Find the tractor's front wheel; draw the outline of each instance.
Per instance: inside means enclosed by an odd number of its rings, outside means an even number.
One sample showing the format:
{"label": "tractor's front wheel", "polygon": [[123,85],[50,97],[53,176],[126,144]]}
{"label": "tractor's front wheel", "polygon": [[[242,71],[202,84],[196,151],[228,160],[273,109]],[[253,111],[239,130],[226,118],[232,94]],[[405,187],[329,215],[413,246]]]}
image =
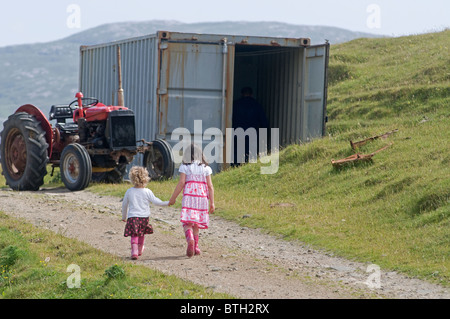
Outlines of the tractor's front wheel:
{"label": "tractor's front wheel", "polygon": [[61,180],[68,189],[72,191],[77,191],[85,189],[90,183],[92,175],[92,166],[91,159],[86,149],[81,144],[73,143],[65,147],[61,153],[60,164],[60,168]]}
{"label": "tractor's front wheel", "polygon": [[1,133],[1,157],[2,173],[5,177],[6,183],[14,190],[27,190],[36,191],[44,183],[43,178],[47,173],[48,151],[48,146],[45,136],[45,132],[40,123],[34,116],[24,112],[18,112],[11,115],[3,124],[4,129]]}
{"label": "tractor's front wheel", "polygon": [[146,167],[152,180],[159,180],[172,178],[174,173],[174,159],[172,149],[166,141],[159,139],[153,141],[151,146],[148,151],[144,152],[143,166]]}

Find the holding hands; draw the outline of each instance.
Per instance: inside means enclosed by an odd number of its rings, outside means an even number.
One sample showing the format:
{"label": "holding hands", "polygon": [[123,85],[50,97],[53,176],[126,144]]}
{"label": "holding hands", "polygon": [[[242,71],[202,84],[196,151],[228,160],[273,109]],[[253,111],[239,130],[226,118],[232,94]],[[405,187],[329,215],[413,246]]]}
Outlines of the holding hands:
{"label": "holding hands", "polygon": [[[176,196],[175,198],[172,196],[169,201],[168,207],[169,206],[170,206],[174,205],[176,201]],[[210,203],[210,206],[209,213],[214,213],[215,209],[215,205],[214,203]]]}

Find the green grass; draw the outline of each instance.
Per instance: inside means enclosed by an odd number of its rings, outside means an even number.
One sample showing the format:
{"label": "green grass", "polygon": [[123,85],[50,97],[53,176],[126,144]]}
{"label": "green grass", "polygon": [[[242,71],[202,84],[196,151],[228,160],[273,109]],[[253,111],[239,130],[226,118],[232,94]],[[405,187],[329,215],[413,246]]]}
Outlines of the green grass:
{"label": "green grass", "polygon": [[409,115],[421,116],[427,113],[442,115],[447,114],[450,103],[450,58],[447,53],[450,49],[450,30],[440,32],[421,35],[387,39],[360,39],[336,46],[332,46],[330,56],[330,87],[328,109],[329,116],[333,120],[376,120],[399,116],[404,118]]}
{"label": "green grass", "polygon": [[[211,290],[146,267],[127,262],[119,258],[95,249],[84,243],[55,234],[48,230],[39,229],[18,219],[12,218],[0,212],[0,298],[11,299],[182,299],[200,299],[231,298],[229,296],[212,292]],[[77,274],[69,266],[73,264],[79,266],[80,287],[67,285],[76,283],[74,278]]]}
{"label": "green grass", "polygon": [[[258,165],[251,165],[222,174],[218,174],[214,179],[217,201],[218,213],[247,226],[263,228],[284,238],[300,240],[350,258],[376,263],[383,267],[403,271],[409,274],[439,281],[447,285],[450,277],[449,268],[450,185],[449,150],[443,150],[444,142],[450,140],[449,119],[440,119],[432,123],[410,127],[399,125],[400,132],[388,140],[395,142],[392,147],[376,155],[372,163],[362,164],[340,169],[333,168],[329,160],[352,154],[348,141],[339,137],[324,138],[307,145],[291,145],[281,152],[281,168],[276,175],[260,175]],[[368,154],[384,144],[380,141],[366,147]],[[276,203],[289,203],[295,206],[279,207]],[[252,216],[242,219],[243,214]],[[373,131],[374,135],[383,131]]]}

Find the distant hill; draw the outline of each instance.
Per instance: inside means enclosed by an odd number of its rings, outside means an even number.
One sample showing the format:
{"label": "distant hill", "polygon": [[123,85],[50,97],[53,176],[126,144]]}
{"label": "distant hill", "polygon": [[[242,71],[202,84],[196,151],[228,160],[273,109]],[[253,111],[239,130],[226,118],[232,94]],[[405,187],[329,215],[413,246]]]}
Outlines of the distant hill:
{"label": "distant hill", "polygon": [[28,103],[39,106],[47,115],[50,105],[60,103],[68,103],[74,98],[78,85],[79,49],[80,45],[88,45],[108,42],[154,33],[159,30],[186,32],[240,35],[269,36],[298,38],[303,37],[309,37],[313,43],[324,43],[327,39],[331,44],[342,43],[357,38],[377,37],[371,34],[351,31],[332,27],[295,25],[277,22],[237,22],[197,23],[188,24],[175,21],[160,21],[156,20],[145,22],[126,22],[102,25],[53,42],[10,46],[0,48],[0,118],[1,122],[19,106]]}
{"label": "distant hill", "polygon": [[80,44],[95,44],[113,41],[121,39],[155,33],[160,30],[200,33],[261,36],[288,37],[292,38],[307,37],[311,38],[313,44],[323,43],[327,39],[332,43],[340,43],[349,41],[357,38],[368,37],[370,38],[378,36],[367,33],[355,32],[335,27],[295,25],[277,22],[230,22],[232,21],[195,23],[188,24],[175,21],[162,21],[154,20],[146,22],[127,22],[102,25],[76,34],[66,38],[62,41]]}

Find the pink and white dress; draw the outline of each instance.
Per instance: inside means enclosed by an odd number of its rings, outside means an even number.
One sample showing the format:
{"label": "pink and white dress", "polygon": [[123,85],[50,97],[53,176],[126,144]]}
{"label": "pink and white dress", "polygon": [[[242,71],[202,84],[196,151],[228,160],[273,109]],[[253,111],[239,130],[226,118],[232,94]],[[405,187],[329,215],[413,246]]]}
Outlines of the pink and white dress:
{"label": "pink and white dress", "polygon": [[187,165],[181,164],[178,172],[186,174],[186,181],[183,194],[181,216],[180,220],[183,224],[197,224],[200,229],[207,229],[209,224],[209,198],[208,187],[206,177],[212,174],[212,169],[208,166],[196,162]]}

